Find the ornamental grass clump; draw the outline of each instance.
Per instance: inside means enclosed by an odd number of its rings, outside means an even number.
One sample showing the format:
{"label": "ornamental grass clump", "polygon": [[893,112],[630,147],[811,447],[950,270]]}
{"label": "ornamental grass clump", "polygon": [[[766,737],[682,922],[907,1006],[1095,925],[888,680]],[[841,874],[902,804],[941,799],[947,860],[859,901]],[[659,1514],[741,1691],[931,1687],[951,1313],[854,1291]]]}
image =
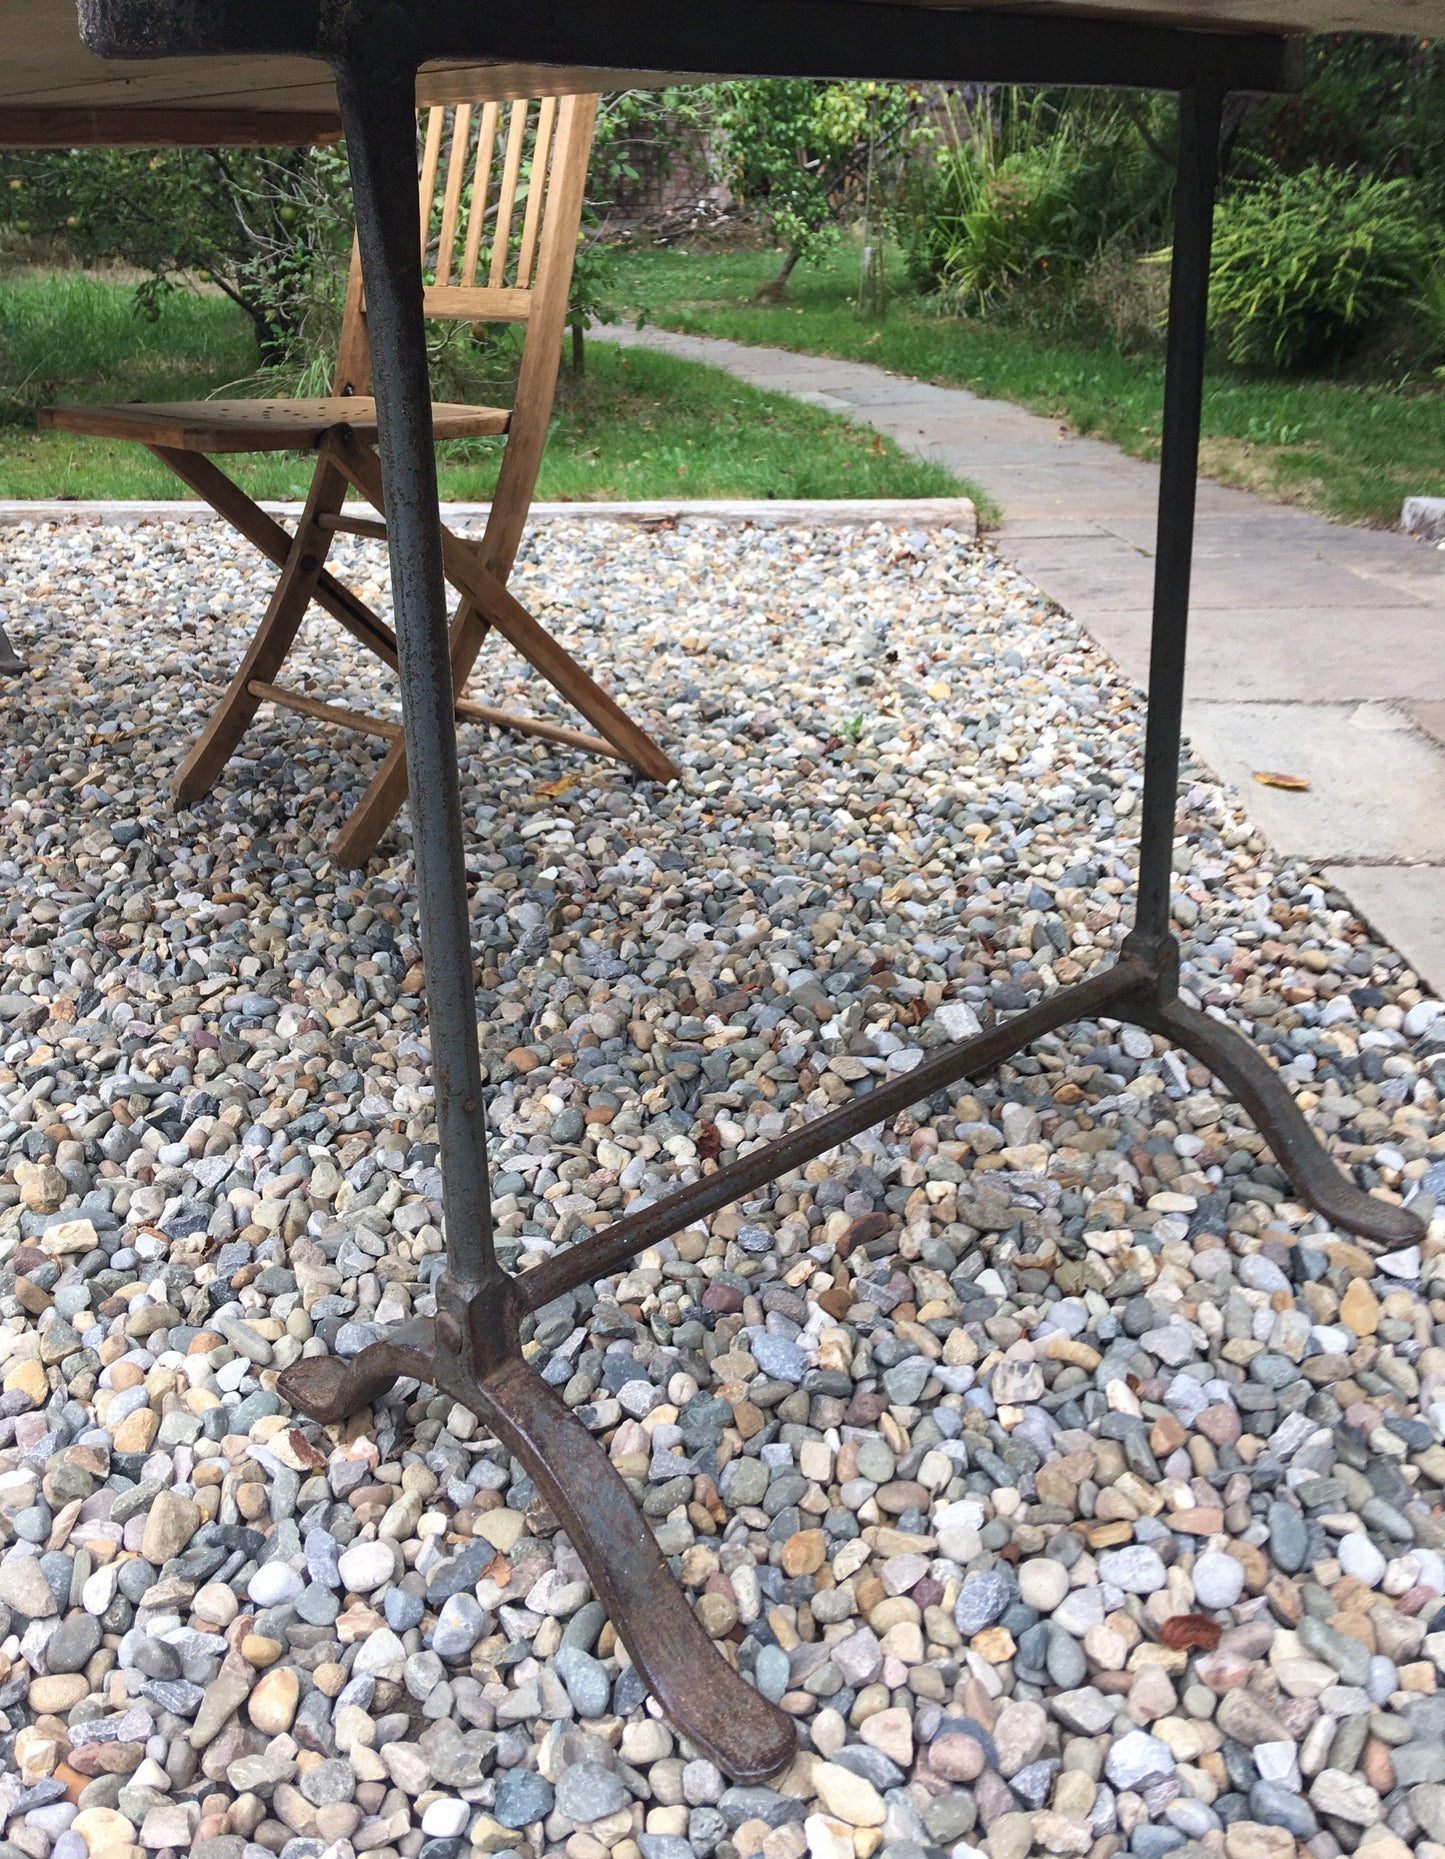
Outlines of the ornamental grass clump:
{"label": "ornamental grass clump", "polygon": [[1232,189],[1219,201],[1211,275],[1210,317],[1232,363],[1296,371],[1324,366],[1345,356],[1370,325],[1421,288],[1440,242],[1422,213],[1417,190],[1411,181],[1340,172],[1314,165],[1292,174],[1275,173]]}

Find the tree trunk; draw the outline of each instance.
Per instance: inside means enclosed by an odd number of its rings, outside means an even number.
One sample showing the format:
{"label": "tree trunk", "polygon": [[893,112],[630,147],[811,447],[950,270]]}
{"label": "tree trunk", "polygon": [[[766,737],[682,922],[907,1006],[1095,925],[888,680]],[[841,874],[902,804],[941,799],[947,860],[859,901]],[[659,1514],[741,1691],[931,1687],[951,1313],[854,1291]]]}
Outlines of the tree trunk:
{"label": "tree trunk", "polygon": [[759,287],[754,294],[753,301],[759,304],[777,303],[786,299],[787,286],[791,273],[802,254],[801,243],[794,243],[789,249],[781,269],[776,276]]}

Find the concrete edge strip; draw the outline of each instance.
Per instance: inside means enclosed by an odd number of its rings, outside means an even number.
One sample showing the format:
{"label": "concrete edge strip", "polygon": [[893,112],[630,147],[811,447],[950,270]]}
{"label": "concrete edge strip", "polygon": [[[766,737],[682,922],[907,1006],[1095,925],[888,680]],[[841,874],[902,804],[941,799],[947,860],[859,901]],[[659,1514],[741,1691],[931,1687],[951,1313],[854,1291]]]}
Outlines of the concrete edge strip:
{"label": "concrete edge strip", "polygon": [[[534,504],[529,517],[532,522],[603,520],[618,523],[669,525],[685,521],[703,521],[725,525],[762,525],[841,526],[880,523],[903,527],[952,529],[971,537],[978,534],[977,512],[971,500],[963,498],[883,500],[748,500],[542,503]],[[153,521],[224,521],[207,505],[197,501],[146,502],[65,500],[53,501],[0,500],[0,528],[30,523],[85,521],[120,525]],[[443,503],[442,518],[451,526],[485,521],[491,506],[485,503]],[[263,502],[261,507],[274,516],[296,518],[302,513],[300,502]],[[348,505],[348,514],[374,518],[377,513],[368,505]]]}

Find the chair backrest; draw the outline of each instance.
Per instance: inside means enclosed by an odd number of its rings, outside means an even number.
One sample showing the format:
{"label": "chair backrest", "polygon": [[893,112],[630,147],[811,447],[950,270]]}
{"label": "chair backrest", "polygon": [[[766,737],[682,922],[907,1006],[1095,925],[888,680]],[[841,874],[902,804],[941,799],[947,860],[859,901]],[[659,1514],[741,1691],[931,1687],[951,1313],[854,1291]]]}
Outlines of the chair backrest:
{"label": "chair backrest", "polygon": [[[420,111],[421,151],[419,185],[424,310],[428,318],[520,324],[526,327],[512,416],[482,553],[490,569],[504,576],[509,571],[533,492],[551,412],[597,105],[596,95],[578,94],[512,102],[437,104]],[[354,248],[333,392],[364,393],[369,385],[370,367],[359,259]]]}

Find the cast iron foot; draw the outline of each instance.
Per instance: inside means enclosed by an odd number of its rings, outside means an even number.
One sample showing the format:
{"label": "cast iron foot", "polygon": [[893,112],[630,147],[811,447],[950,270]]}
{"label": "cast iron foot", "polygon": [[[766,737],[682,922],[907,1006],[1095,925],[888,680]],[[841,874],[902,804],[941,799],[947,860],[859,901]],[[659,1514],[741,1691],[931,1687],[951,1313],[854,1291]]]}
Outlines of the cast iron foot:
{"label": "cast iron foot", "polygon": [[1332,1225],[1394,1247],[1408,1246],[1423,1240],[1425,1229],[1419,1218],[1404,1208],[1371,1196],[1351,1182],[1329,1157],[1278,1073],[1244,1034],[1181,1002],[1177,995],[1178,944],[1170,936],[1155,962],[1152,982],[1127,994],[1113,1012],[1149,1031],[1161,1034],[1205,1062],[1250,1114],[1302,1199]]}
{"label": "cast iron foot", "polygon": [[345,1363],[333,1357],[304,1358],[278,1376],[277,1390],[299,1410],[329,1425],[382,1395],[400,1376],[415,1376],[466,1404],[523,1465],[566,1530],[635,1666],[673,1725],[738,1783],[760,1783],[788,1764],[796,1751],[793,1721],[751,1688],[715,1648],[677,1584],[648,1526],[603,1449],[519,1355],[506,1353],[487,1374],[475,1378],[467,1374],[468,1338],[453,1346],[457,1328],[446,1311],[440,1320],[412,1320]]}

